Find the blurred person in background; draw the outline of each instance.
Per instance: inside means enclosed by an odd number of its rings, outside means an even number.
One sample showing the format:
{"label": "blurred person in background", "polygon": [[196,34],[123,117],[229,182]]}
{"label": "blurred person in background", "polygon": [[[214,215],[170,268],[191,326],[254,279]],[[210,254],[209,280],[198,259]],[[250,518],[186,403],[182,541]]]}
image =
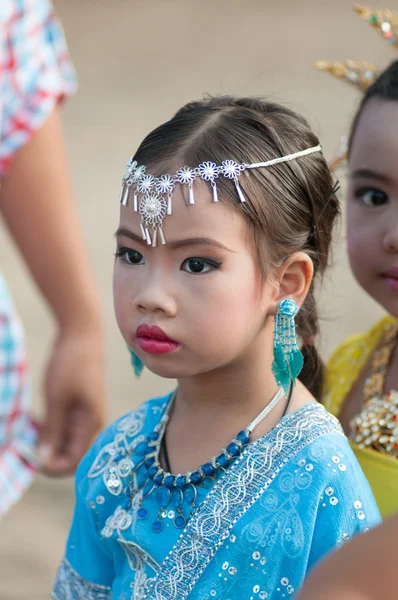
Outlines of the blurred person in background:
{"label": "blurred person in background", "polygon": [[297,600],[317,600],[321,598],[325,600],[391,600],[397,597],[397,581],[396,577],[397,565],[398,516],[393,516],[382,525],[363,535],[359,536],[345,545],[338,551],[329,556],[310,576]]}
{"label": "blurred person in background", "polygon": [[394,61],[366,92],[353,122],[349,141],[348,156],[347,241],[350,264],[355,278],[364,291],[385,309],[387,315],[367,332],[350,337],[335,352],[328,364],[323,402],[328,410],[338,416],[370,483],[382,516],[386,517],[398,511],[398,354],[397,350],[398,328],[398,61]]}
{"label": "blurred person in background", "polygon": [[2,216],[34,279],[54,315],[57,325],[57,332],[44,378],[45,412],[43,424],[34,423],[29,414],[30,402],[29,378],[25,355],[23,331],[4,280],[0,274],[0,516],[5,514],[30,483],[37,468],[49,475],[62,475],[73,472],[103,420],[104,393],[100,309],[82,240],[67,167],[59,113],[59,103],[75,90],[75,74],[69,59],[61,25],[56,19],[50,0],[3,0],[0,4],[0,205]]}

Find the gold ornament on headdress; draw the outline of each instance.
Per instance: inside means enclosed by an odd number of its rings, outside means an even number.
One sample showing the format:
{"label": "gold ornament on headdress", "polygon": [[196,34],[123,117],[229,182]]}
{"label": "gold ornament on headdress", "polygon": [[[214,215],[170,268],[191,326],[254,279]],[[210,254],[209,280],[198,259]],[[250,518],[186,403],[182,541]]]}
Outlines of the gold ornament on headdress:
{"label": "gold ornament on headdress", "polygon": [[389,44],[398,49],[398,12],[394,12],[390,10],[374,9],[363,5],[353,4],[353,10],[357,13],[375,29],[379,32],[379,33]]}
{"label": "gold ornament on headdress", "polygon": [[371,84],[375,81],[377,74],[376,66],[365,61],[356,61],[348,59],[344,61],[330,61],[320,60],[316,61],[314,65],[316,69],[323,71],[328,72],[337,78],[342,80],[354,86],[362,91],[366,91]]}
{"label": "gold ornament on headdress", "polygon": [[338,149],[332,157],[330,164],[330,169],[334,170],[347,164],[348,148],[348,135],[343,135],[340,139],[340,144]]}
{"label": "gold ornament on headdress", "polygon": [[[374,65],[365,61],[347,60],[341,61],[331,61],[319,60],[314,63],[316,69],[327,72],[339,79],[355,87],[365,93],[376,79],[379,73]],[[355,4],[352,9],[371,25],[375,29],[377,29],[384,39],[393,47],[398,49],[398,12],[394,12],[390,10],[375,9],[362,5]],[[347,136],[342,136],[340,143],[340,148],[331,160],[331,167],[335,169],[346,164],[347,160]]]}

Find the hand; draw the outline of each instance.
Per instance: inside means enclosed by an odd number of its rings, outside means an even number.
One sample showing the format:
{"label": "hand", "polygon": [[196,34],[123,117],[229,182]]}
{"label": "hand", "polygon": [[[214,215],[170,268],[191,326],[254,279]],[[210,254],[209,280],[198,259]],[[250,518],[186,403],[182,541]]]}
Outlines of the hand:
{"label": "hand", "polygon": [[44,421],[40,435],[39,453],[44,473],[51,476],[67,475],[74,471],[98,431],[103,424],[104,414],[104,391],[102,349],[102,342],[98,332],[65,332],[60,334],[55,344],[48,366],[45,379],[45,396],[46,408]]}

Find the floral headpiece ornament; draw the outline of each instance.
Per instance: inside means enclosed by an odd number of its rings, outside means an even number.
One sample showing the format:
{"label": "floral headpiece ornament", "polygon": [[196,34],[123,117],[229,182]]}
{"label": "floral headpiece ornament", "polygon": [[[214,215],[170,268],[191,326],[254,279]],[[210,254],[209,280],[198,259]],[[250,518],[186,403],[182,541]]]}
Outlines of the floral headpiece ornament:
{"label": "floral headpiece ornament", "polygon": [[172,198],[174,190],[177,184],[188,186],[189,205],[194,205],[194,181],[198,178],[210,184],[212,191],[213,201],[218,203],[217,178],[224,177],[234,181],[235,187],[241,203],[247,201],[239,184],[239,176],[246,170],[268,167],[293,160],[322,150],[321,144],[317,146],[264,162],[251,164],[239,163],[232,160],[224,160],[220,166],[210,161],[205,162],[194,168],[186,166],[182,167],[173,175],[165,174],[158,177],[146,173],[146,167],[137,163],[132,156],[127,164],[125,173],[122,179],[121,204],[127,206],[132,188],[134,189],[133,202],[134,211],[138,212],[141,217],[140,226],[143,240],[149,245],[156,247],[159,237],[161,244],[166,244],[163,228],[165,217],[172,214]]}

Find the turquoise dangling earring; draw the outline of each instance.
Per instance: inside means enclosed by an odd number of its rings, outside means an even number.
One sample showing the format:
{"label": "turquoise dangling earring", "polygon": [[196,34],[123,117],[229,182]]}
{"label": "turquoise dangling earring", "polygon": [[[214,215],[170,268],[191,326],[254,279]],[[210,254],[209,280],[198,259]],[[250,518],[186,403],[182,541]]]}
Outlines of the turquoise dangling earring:
{"label": "turquoise dangling earring", "polygon": [[144,364],[138,356],[128,347],[131,357],[131,363],[133,367],[134,373],[137,378],[139,378],[142,373],[144,368]]}
{"label": "turquoise dangling earring", "polygon": [[274,358],[272,370],[278,385],[282,387],[287,395],[303,367],[303,356],[298,346],[296,334],[296,327],[294,319],[299,309],[294,300],[290,299],[284,299],[279,304],[275,318],[274,347]]}

